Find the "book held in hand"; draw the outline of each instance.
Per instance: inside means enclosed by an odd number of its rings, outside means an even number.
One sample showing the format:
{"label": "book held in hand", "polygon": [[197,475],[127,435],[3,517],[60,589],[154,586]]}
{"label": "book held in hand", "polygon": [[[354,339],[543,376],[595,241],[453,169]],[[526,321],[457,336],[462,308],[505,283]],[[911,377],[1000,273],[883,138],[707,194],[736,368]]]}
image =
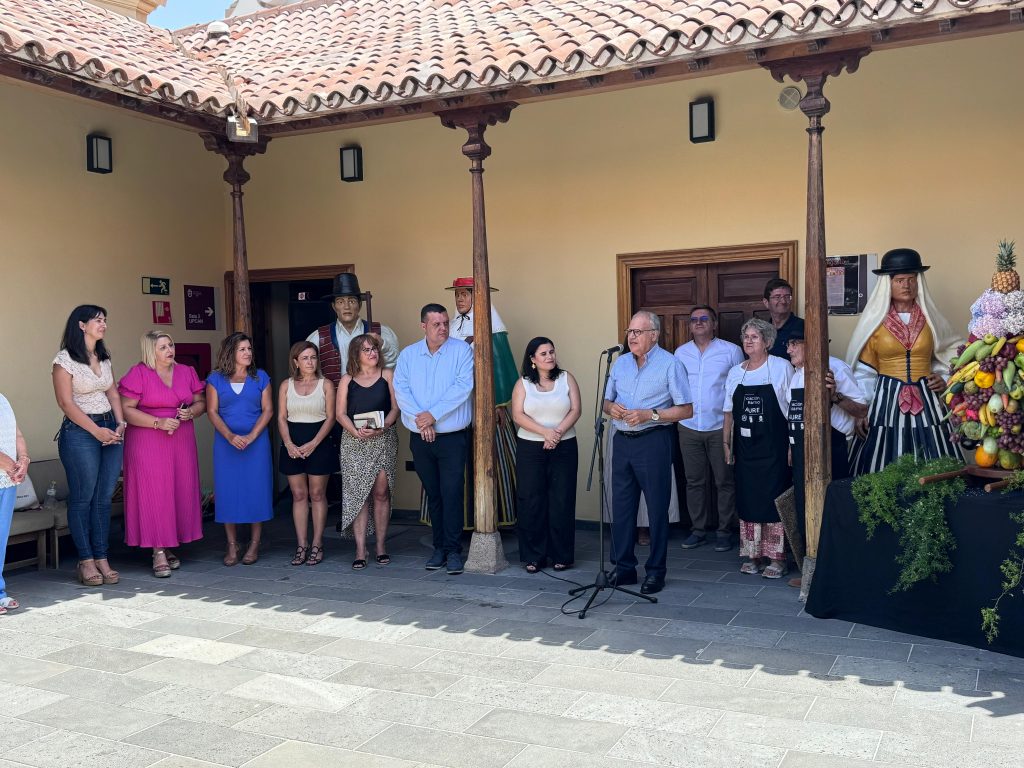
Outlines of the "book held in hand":
{"label": "book held in hand", "polygon": [[376,429],[382,429],[385,416],[383,410],[374,411],[355,414],[352,418],[354,424],[357,429],[363,428]]}

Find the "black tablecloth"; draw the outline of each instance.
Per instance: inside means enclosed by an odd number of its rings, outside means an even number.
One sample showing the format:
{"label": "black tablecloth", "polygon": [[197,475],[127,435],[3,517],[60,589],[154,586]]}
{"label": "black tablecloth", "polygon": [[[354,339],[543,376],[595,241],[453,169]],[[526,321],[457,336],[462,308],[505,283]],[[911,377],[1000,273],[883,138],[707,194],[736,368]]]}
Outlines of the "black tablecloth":
{"label": "black tablecloth", "polygon": [[835,618],[983,648],[1024,657],[1024,597],[1005,598],[1000,605],[1001,618],[998,638],[989,646],[981,629],[980,608],[990,606],[1001,591],[1000,565],[1008,555],[1020,527],[1008,517],[1011,512],[1024,510],[1024,493],[985,493],[971,489],[955,503],[947,504],[947,519],[958,546],[951,552],[953,571],[939,575],[937,582],[924,581],[904,592],[888,593],[897,580],[901,568],[896,562],[898,544],[896,535],[886,524],[879,525],[869,542],[851,493],[851,479],[832,482],[827,491],[818,554],[806,611],[817,618]]}

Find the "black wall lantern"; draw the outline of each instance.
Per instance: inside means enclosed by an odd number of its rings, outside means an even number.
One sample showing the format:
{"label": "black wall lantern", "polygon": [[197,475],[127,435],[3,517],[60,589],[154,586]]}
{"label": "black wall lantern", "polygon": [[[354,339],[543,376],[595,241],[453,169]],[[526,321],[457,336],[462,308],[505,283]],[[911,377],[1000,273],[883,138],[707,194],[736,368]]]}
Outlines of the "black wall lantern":
{"label": "black wall lantern", "polygon": [[341,179],[346,182],[358,182],[363,180],[363,161],[362,150],[360,146],[347,146],[340,149],[340,171]]}
{"label": "black wall lantern", "polygon": [[714,102],[712,98],[703,98],[689,103],[689,119],[690,141],[694,143],[710,142],[715,140],[715,117]]}
{"label": "black wall lantern", "polygon": [[94,173],[107,174],[112,172],[112,139],[98,134],[88,134],[87,139],[87,170]]}

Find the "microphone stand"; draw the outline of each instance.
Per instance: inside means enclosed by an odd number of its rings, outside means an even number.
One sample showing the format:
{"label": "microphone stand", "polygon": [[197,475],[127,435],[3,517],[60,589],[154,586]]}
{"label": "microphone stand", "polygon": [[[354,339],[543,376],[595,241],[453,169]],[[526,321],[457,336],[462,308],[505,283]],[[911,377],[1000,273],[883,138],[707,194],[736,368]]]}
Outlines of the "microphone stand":
{"label": "microphone stand", "polygon": [[[578,614],[579,619],[584,619],[598,595],[604,590],[618,591],[653,603],[657,603],[657,598],[611,583],[609,573],[605,563],[605,483],[603,442],[606,419],[603,410],[604,395],[610,375],[612,356],[617,352],[615,348],[602,353],[605,357],[605,370],[601,385],[596,392],[595,413],[594,440],[586,490],[590,492],[596,463],[598,468],[600,504],[599,531],[599,549],[600,553],[599,568],[594,581],[587,585],[572,589],[568,594],[572,596],[581,595],[593,589],[584,607]],[[599,359],[599,373],[602,364]]]}

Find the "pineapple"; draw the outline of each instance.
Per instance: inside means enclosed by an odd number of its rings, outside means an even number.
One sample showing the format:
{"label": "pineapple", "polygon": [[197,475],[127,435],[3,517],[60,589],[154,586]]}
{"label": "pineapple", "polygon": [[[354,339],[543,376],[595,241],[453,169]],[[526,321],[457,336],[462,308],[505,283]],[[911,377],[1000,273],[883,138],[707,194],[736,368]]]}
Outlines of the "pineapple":
{"label": "pineapple", "polygon": [[1014,241],[1001,240],[996,258],[997,272],[992,276],[991,285],[992,290],[1004,294],[1020,290],[1020,275],[1015,271],[1016,263],[1016,255],[1014,251]]}

